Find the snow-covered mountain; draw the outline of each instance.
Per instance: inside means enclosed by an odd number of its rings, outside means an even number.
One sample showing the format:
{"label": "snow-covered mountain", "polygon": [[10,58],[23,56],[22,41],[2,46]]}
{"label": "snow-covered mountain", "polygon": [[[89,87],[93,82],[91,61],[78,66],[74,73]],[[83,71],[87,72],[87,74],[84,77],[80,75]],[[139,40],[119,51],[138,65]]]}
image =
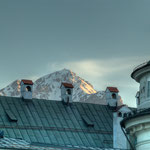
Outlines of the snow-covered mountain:
{"label": "snow-covered mountain", "polygon": [[[70,70],[65,69],[49,74],[38,79],[34,82],[33,93],[33,97],[36,98],[51,100],[61,100],[60,95],[60,88],[61,82],[68,82],[73,84],[74,85],[73,94],[73,101],[78,101],[94,103],[106,104],[105,96],[105,92],[101,91],[97,92],[91,84],[78,76],[73,72]],[[0,90],[0,95],[7,96],[18,97],[22,96],[20,94],[20,80],[16,80],[6,87]]]}
{"label": "snow-covered mountain", "polygon": [[97,92],[96,91],[91,84],[86,81],[78,76],[73,72],[69,70],[66,69],[62,69],[64,70],[58,71],[40,78],[39,79],[35,81],[34,88],[34,92],[33,96],[37,98],[51,99],[54,100],[60,100],[60,88],[61,82],[66,82],[71,83],[74,85],[73,94],[73,99],[74,101],[78,101],[84,96],[88,94],[92,94]]}

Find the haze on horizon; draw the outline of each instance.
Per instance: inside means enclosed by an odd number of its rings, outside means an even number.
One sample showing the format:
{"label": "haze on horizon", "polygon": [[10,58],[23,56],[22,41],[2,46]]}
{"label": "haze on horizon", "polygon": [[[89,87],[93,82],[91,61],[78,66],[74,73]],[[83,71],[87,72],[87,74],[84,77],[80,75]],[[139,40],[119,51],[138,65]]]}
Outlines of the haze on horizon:
{"label": "haze on horizon", "polygon": [[5,87],[13,81],[17,79],[27,78],[35,80],[42,76],[64,68],[70,69],[78,75],[88,81],[94,86],[96,90],[104,90],[108,86],[116,86],[120,91],[123,101],[130,106],[135,106],[135,95],[138,88],[138,83],[131,79],[130,75],[134,67],[150,59],[150,8],[149,10],[150,1],[144,0],[125,0],[127,1],[119,0],[50,0],[26,0],[22,1],[18,0],[1,0],[0,3],[0,62],[1,66],[0,73],[0,88]]}

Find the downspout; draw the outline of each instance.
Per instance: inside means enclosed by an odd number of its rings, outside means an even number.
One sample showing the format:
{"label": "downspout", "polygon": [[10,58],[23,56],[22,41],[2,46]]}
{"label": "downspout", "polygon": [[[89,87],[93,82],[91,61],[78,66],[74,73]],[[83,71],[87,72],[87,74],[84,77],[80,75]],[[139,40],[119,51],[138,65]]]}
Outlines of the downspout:
{"label": "downspout", "polygon": [[[122,126],[121,126],[121,129],[123,132],[128,142],[129,142],[131,149],[131,150],[136,150],[135,147],[132,144]],[[121,124],[120,124],[121,125]]]}

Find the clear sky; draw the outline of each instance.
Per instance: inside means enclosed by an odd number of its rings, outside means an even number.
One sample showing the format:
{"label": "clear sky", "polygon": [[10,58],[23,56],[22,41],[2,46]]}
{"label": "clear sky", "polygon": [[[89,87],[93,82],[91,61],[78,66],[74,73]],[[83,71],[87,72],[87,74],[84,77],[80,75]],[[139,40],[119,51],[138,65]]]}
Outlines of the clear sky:
{"label": "clear sky", "polygon": [[91,83],[98,90],[105,90],[106,86],[117,86],[124,102],[131,106],[135,106],[135,95],[138,88],[138,83],[131,79],[130,74],[135,66],[145,61],[150,59],[150,8],[149,10],[150,0],[0,0],[0,81],[0,88],[4,87],[11,82],[17,79],[25,78],[29,78],[34,80],[43,75],[65,68],[69,69],[75,72],[80,76]]}

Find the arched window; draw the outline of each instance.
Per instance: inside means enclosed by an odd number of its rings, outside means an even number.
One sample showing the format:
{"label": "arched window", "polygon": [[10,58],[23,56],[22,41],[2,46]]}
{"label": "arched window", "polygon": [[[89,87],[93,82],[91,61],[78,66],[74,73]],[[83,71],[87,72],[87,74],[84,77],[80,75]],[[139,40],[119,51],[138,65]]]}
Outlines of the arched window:
{"label": "arched window", "polygon": [[31,87],[29,86],[27,86],[26,89],[27,92],[31,92]]}
{"label": "arched window", "polygon": [[113,100],[114,99],[116,99],[116,94],[114,92],[112,95]]}
{"label": "arched window", "polygon": [[122,117],[122,113],[120,112],[118,112],[118,117]]}
{"label": "arched window", "polygon": [[72,90],[68,89],[66,90],[66,94],[71,95],[71,91]]}

